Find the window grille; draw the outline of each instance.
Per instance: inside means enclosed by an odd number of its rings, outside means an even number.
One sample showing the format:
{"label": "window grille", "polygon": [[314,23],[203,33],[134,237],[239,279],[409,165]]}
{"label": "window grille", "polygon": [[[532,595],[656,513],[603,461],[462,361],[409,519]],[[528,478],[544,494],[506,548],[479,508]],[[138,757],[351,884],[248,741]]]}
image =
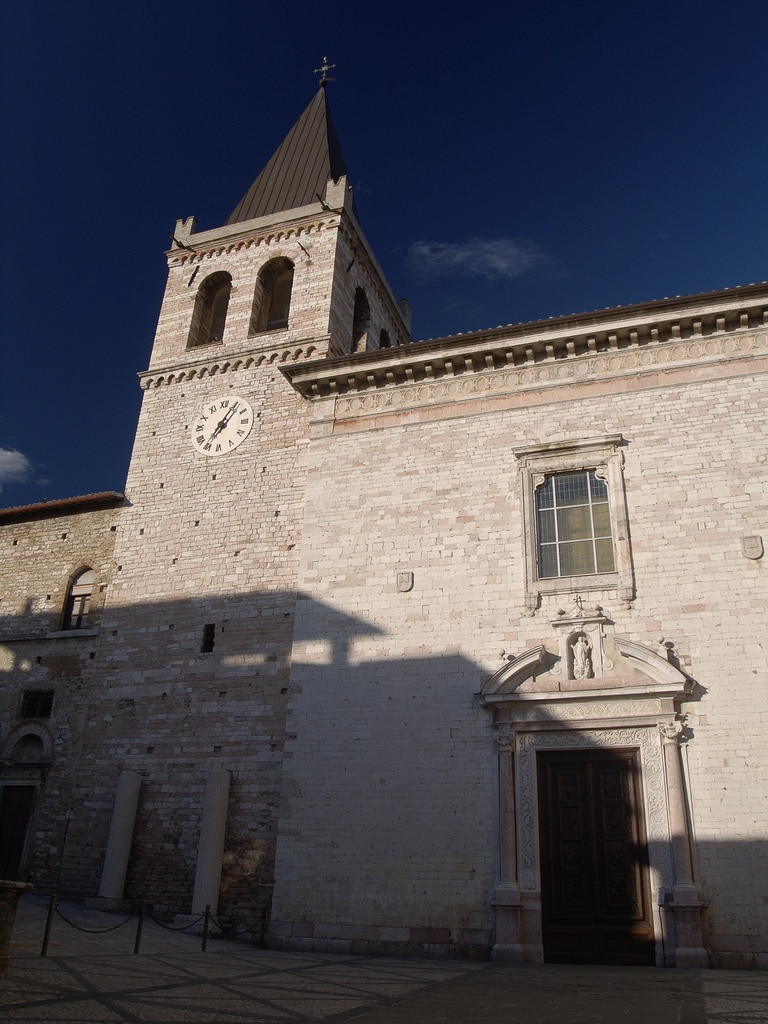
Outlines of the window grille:
{"label": "window grille", "polygon": [[54,690],[28,690],[23,692],[19,717],[23,719],[32,718],[50,718],[52,711],[52,707],[54,694]]}
{"label": "window grille", "polygon": [[614,571],[615,567],[608,494],[606,482],[599,478],[594,470],[548,475],[536,493],[537,532],[539,577],[544,578],[583,575]]}

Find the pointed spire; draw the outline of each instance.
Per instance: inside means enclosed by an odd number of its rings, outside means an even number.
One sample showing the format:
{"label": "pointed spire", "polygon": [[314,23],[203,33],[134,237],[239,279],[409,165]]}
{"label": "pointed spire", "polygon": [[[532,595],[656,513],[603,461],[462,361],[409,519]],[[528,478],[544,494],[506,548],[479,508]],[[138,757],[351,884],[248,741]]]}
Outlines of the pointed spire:
{"label": "pointed spire", "polygon": [[308,205],[325,196],[326,183],[330,178],[337,182],[346,172],[337,135],[331,117],[326,95],[325,83],[323,80],[317,93],[228,219],[228,225]]}

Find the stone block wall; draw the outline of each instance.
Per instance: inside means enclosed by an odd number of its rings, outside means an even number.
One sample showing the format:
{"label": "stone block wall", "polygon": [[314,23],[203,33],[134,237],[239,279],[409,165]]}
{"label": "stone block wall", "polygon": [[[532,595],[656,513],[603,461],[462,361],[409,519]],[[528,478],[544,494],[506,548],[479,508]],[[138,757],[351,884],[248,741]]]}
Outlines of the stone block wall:
{"label": "stone block wall", "polygon": [[[766,531],[765,361],[736,361],[560,384],[508,389],[493,371],[473,383],[432,384],[316,403],[299,588],[308,600],[299,604],[291,684],[274,915],[275,937],[286,946],[323,942],[330,948],[351,948],[357,942],[384,942],[394,928],[404,943],[419,923],[440,929],[447,946],[471,932],[480,946],[488,928],[488,897],[494,883],[496,830],[491,720],[474,699],[480,687],[507,657],[552,640],[552,620],[577,608],[567,580],[559,593],[544,594],[533,616],[527,608],[523,540],[526,524],[514,447],[621,434],[636,597],[629,605],[611,587],[584,595],[610,618],[616,633],[656,651],[662,641],[696,685],[688,712],[685,756],[712,959],[732,950],[731,962],[747,966],[765,952],[767,889],[756,866],[766,815],[766,759],[760,724],[765,715],[765,559],[745,558],[741,539]],[[318,642],[315,622],[329,606],[343,627],[336,639]],[[412,588],[398,590],[398,578],[413,573]],[[412,785],[399,785],[401,768]]]}
{"label": "stone block wall", "polygon": [[[102,609],[114,576],[113,552],[122,496],[114,495],[95,505],[87,500],[51,503],[29,511],[8,510],[0,514],[0,546],[5,581],[0,599],[0,766],[0,786],[28,783],[36,788],[26,852],[21,870],[43,893],[56,887],[67,816],[73,805],[76,774],[82,747],[83,724],[92,694],[96,653],[101,640]],[[61,631],[69,582],[84,566],[94,569],[96,576],[89,615],[81,630]],[[25,691],[53,692],[50,717],[22,718],[22,698]],[[42,748],[30,764],[17,744],[27,736],[37,736]]]}
{"label": "stone block wall", "polygon": [[[305,415],[300,402],[278,370],[282,352],[273,350],[274,358],[229,372],[158,385],[151,379],[145,392],[115,553],[115,583],[102,625],[108,640],[95,665],[101,688],[88,717],[79,791],[85,813],[71,831],[68,881],[72,888],[92,896],[97,891],[116,788],[121,770],[139,771],[143,777],[125,895],[148,898],[160,913],[189,912],[207,773],[212,766],[229,770],[232,777],[219,913],[257,931],[269,905],[299,551],[302,537]],[[240,447],[220,457],[207,457],[195,448],[192,427],[203,405],[234,395],[247,399],[254,409],[254,426]]]}

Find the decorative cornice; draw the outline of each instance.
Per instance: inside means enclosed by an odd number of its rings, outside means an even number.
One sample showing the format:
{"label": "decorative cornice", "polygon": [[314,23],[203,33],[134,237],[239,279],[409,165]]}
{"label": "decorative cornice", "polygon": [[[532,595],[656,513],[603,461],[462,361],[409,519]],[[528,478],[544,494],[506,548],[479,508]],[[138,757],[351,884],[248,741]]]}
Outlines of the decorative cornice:
{"label": "decorative cornice", "polygon": [[[301,387],[297,388],[305,397],[318,398],[339,394],[335,418],[355,417],[366,413],[398,410],[410,407],[461,401],[508,393],[525,392],[619,377],[629,373],[637,378],[673,368],[678,369],[694,362],[697,366],[758,355],[768,355],[768,337],[763,333],[736,339],[728,338],[661,346],[636,352],[622,352],[605,356],[581,356],[568,361],[552,356],[545,365],[533,363],[520,369],[479,371],[474,361],[463,368],[454,363],[437,381],[408,384],[409,377],[417,381],[419,370],[414,365],[406,370],[406,380],[397,379],[397,374],[386,374],[383,382],[368,374],[365,381],[345,375],[337,381],[338,393],[332,387],[307,394]],[[283,372],[296,387],[296,378],[289,369]]]}
{"label": "decorative cornice", "polygon": [[606,675],[606,685],[586,687],[582,689],[521,691],[517,688],[529,679],[534,679],[540,666],[547,668],[555,659],[543,645],[531,648],[516,657],[509,657],[508,662],[485,682],[478,695],[480,702],[486,705],[503,703],[540,704],[571,704],[578,701],[587,704],[632,698],[636,700],[667,697],[681,699],[691,691],[691,682],[683,673],[657,653],[636,642],[616,637],[615,643],[619,653],[646,679],[635,682],[620,682],[612,672]]}
{"label": "decorative cornice", "polygon": [[544,645],[538,645],[515,657],[509,657],[506,664],[501,667],[483,686],[480,692],[481,696],[485,698],[504,693],[509,693],[515,690],[521,683],[534,676],[537,668],[547,663],[548,655]]}
{"label": "decorative cornice", "polygon": [[636,667],[660,684],[671,684],[686,691],[690,688],[689,680],[679,669],[655,652],[640,644],[617,636],[614,638],[616,646],[622,656],[627,658],[636,663]]}
{"label": "decorative cornice", "polygon": [[[352,415],[391,404],[400,407],[434,401],[470,398],[485,392],[526,389],[626,373],[636,375],[696,361],[719,361],[768,352],[768,287],[763,284],[730,291],[541,321],[321,361],[281,370],[295,389],[308,399],[342,395],[347,400],[338,403],[337,416]],[[403,391],[397,398],[357,399],[357,394],[390,391],[393,387]]]}
{"label": "decorative cornice", "polygon": [[265,347],[257,350],[252,347],[224,352],[221,346],[206,346],[204,355],[194,358],[195,349],[187,350],[190,356],[183,362],[177,362],[153,368],[139,374],[140,386],[145,390],[205,377],[249,369],[254,366],[271,365],[310,359],[328,348],[330,335],[320,337]]}
{"label": "decorative cornice", "polygon": [[166,253],[170,263],[179,265],[261,244],[303,236],[312,232],[339,225],[341,211],[324,209],[322,205],[317,203],[292,211],[293,215],[272,215],[200,232],[195,232],[196,221],[191,217],[184,221],[178,220],[173,234],[174,244]]}
{"label": "decorative cornice", "polygon": [[208,246],[201,246],[192,251],[174,249],[168,254],[172,263],[180,266],[191,263],[200,262],[204,259],[219,257],[225,254],[239,252],[244,249],[277,243],[292,241],[323,229],[329,226],[336,226],[337,222],[320,222],[302,225],[296,228],[283,228],[273,231],[254,234],[229,242],[218,241]]}

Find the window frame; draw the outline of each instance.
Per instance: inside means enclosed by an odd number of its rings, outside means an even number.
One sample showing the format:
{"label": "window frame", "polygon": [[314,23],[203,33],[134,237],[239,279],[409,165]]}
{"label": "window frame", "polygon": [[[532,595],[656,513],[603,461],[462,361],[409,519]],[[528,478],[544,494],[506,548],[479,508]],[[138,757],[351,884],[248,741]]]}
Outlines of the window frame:
{"label": "window frame", "polygon": [[[201,282],[195,297],[186,349],[201,348],[223,344],[233,285],[232,275],[227,271],[219,270],[211,273]],[[220,332],[213,329],[219,326],[220,321]]]}
{"label": "window frame", "polygon": [[[62,614],[61,627],[61,632],[71,633],[81,631],[89,628],[89,619],[93,597],[97,584],[95,571],[92,567],[84,566],[77,571],[69,580]],[[88,575],[94,578],[85,582],[79,582]],[[86,592],[85,587],[91,588]]]}
{"label": "window frame", "polygon": [[22,690],[19,708],[17,717],[19,720],[36,719],[42,720],[51,718],[55,693],[53,689],[33,689]]}
{"label": "window frame", "polygon": [[[535,612],[543,595],[605,590],[614,590],[622,602],[630,604],[635,595],[628,517],[623,475],[623,448],[626,443],[621,434],[611,434],[600,437],[562,441],[515,448],[513,452],[519,467],[525,571],[525,603],[531,614]],[[564,473],[594,470],[607,486],[615,567],[614,571],[570,576],[543,577],[539,575],[536,493],[547,477]]]}
{"label": "window frame", "polygon": [[368,342],[371,330],[372,321],[370,303],[365,289],[361,286],[356,286],[354,295],[351,354],[368,351]]}
{"label": "window frame", "polygon": [[[537,535],[537,568],[540,578],[560,578],[583,574],[615,572],[615,558],[608,486],[599,469],[586,469],[545,475],[544,483],[537,487],[534,495]],[[583,573],[567,571],[567,565],[572,559],[583,560],[585,544],[589,552],[588,559],[595,568],[591,573],[585,568]],[[601,560],[611,563],[598,569]],[[549,562],[549,571],[545,571],[545,562]]]}
{"label": "window frame", "polygon": [[[286,256],[274,256],[261,266],[259,270],[252,304],[248,335],[249,337],[289,330],[296,277],[296,264]],[[290,280],[287,287],[287,303],[285,307],[285,316],[274,317],[273,308],[278,292],[278,286],[287,280],[290,274]]]}

